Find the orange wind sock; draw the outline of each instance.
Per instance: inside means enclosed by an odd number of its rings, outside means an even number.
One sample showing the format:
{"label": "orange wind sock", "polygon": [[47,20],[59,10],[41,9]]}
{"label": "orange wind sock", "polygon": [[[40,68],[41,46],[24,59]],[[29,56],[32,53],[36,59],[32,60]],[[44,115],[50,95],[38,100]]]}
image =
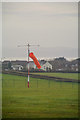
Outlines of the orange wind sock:
{"label": "orange wind sock", "polygon": [[29,52],[29,57],[33,59],[34,62],[38,69],[42,68],[41,67],[40,64],[37,59],[32,52],[30,54]]}

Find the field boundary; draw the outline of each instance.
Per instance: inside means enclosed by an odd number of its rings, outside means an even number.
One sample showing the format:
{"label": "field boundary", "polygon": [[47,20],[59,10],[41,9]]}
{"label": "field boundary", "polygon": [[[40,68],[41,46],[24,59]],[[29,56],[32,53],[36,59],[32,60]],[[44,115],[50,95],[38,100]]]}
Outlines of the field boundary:
{"label": "field boundary", "polygon": [[[30,74],[31,77],[33,78],[44,79],[57,81],[62,82],[69,82],[80,83],[80,80],[71,79],[67,78],[63,78],[50,76],[40,75],[35,74],[34,76],[34,74]],[[17,72],[13,71],[2,71],[3,74],[9,74],[22,76],[28,77],[26,76],[29,75],[25,72],[21,72],[15,71]]]}

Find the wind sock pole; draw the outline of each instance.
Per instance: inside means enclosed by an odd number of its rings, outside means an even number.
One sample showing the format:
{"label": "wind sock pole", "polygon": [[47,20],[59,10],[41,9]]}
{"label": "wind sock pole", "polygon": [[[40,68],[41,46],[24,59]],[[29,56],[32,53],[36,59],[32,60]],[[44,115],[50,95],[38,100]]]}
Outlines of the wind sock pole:
{"label": "wind sock pole", "polygon": [[29,87],[29,76],[30,78],[29,74],[30,76],[29,69],[29,59],[30,47],[33,46],[41,46],[39,45],[30,45],[29,43],[26,45],[18,45],[18,47],[28,47],[28,89]]}
{"label": "wind sock pole", "polygon": [[29,87],[29,56],[30,50],[29,49],[30,45],[28,43],[28,89]]}

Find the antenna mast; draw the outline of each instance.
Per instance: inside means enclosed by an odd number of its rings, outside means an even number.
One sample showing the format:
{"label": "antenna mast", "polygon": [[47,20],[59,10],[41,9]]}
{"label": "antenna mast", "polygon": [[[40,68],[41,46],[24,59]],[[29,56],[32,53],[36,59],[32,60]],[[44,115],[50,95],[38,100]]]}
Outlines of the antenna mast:
{"label": "antenna mast", "polygon": [[28,89],[29,87],[29,81],[30,75],[29,77],[30,73],[29,70],[30,72],[29,67],[29,59],[30,47],[33,46],[41,46],[39,45],[30,45],[29,43],[26,45],[18,45],[18,47],[26,47],[27,45],[28,49]]}

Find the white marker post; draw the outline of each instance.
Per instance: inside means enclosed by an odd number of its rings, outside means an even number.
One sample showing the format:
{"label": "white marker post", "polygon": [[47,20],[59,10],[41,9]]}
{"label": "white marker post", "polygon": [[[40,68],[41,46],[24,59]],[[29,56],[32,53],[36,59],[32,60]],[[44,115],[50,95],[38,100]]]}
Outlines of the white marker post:
{"label": "white marker post", "polygon": [[29,56],[30,50],[29,49],[30,45],[28,43],[28,89],[29,87]]}

